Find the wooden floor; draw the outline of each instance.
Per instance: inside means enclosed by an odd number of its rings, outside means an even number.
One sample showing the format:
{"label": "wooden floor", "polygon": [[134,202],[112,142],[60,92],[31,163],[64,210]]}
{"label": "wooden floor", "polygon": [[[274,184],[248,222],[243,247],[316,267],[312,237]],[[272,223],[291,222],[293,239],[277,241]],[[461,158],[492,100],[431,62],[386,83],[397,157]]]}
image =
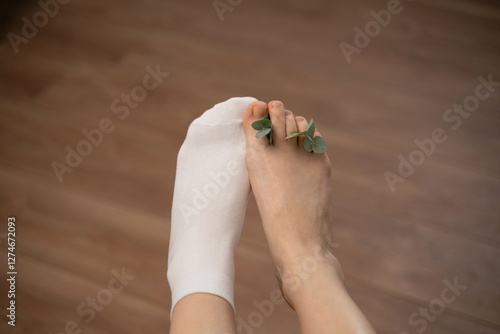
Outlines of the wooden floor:
{"label": "wooden floor", "polygon": [[[432,333],[500,333],[500,86],[455,130],[442,118],[447,110],[475,92],[479,75],[500,82],[500,2],[484,0],[436,0],[400,1],[404,9],[347,64],[339,46],[342,41],[353,45],[356,26],[361,27],[373,19],[369,11],[387,8],[386,0],[335,1],[321,0],[247,0],[226,13],[222,22],[210,0],[178,1],[144,0],[71,0],[16,54],[5,36],[0,46],[1,155],[0,160],[1,238],[5,238],[7,217],[14,215],[17,220],[17,320],[15,329],[6,324],[6,239],[1,239],[1,333],[61,333],[75,325],[85,333],[168,333],[170,296],[166,278],[171,203],[177,153],[190,122],[210,106],[233,96],[253,96],[265,101],[280,99],[295,113],[314,118],[329,145],[329,153],[334,165],[335,241],[338,255],[345,270],[348,290],[379,333]],[[256,206],[252,198],[236,257],[237,276],[235,288],[238,320],[246,321],[277,285]],[[104,117],[112,120],[115,129],[60,183],[51,166],[54,160],[64,164],[67,145],[74,149],[83,138],[82,130],[96,128]],[[430,138],[434,128],[442,128],[448,138],[392,193],[383,175],[387,171],[397,173],[400,154],[407,159],[417,147],[414,141]],[[149,65],[171,74],[122,120],[112,110],[112,102],[141,83]],[[281,304],[252,333],[300,333],[293,310]],[[6,32],[21,33],[23,15],[30,18],[40,9],[35,0],[14,12]],[[135,277],[109,301],[108,282],[121,270]],[[445,280],[467,286],[454,301],[440,309]],[[90,312],[76,311],[80,304],[95,297],[109,303],[91,319]],[[439,314],[425,319],[418,310],[429,305]]]}

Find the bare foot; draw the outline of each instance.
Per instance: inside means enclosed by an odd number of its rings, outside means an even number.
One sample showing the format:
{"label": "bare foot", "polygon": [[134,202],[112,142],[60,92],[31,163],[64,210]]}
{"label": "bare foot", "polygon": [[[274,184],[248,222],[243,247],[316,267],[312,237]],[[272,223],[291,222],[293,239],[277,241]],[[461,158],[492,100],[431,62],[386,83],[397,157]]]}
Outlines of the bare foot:
{"label": "bare foot", "polygon": [[[332,254],[332,245],[330,227],[332,219],[331,212],[331,164],[327,154],[308,153],[304,148],[304,137],[283,140],[289,133],[305,131],[309,122],[302,116],[295,117],[292,112],[285,110],[282,101],[273,101],[267,105],[263,102],[252,103],[246,111],[243,123],[247,138],[247,162],[250,180],[261,216],[264,228],[278,276],[285,298],[293,306],[292,286],[297,282],[286,279],[286,274],[296,271],[306,259],[318,260],[318,256],[323,258],[314,265],[331,267],[342,278],[340,267]],[[273,146],[265,137],[260,139],[255,138],[256,131],[251,127],[252,123],[263,118],[268,112],[273,125]]]}

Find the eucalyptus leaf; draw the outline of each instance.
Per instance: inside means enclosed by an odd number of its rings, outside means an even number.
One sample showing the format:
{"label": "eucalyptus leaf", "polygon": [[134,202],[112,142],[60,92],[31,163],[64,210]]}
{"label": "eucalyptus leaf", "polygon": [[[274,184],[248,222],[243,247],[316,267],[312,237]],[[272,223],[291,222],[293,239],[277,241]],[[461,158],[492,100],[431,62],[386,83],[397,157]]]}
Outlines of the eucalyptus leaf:
{"label": "eucalyptus leaf", "polygon": [[256,134],[256,138],[260,138],[259,139],[267,135],[271,132],[272,129],[270,128],[266,128],[262,130]]}
{"label": "eucalyptus leaf", "polygon": [[[306,130],[302,132],[295,132],[288,135],[285,140],[298,137],[305,134],[304,147],[307,152],[324,153],[327,149],[327,145],[326,141],[322,138],[318,136],[314,138],[314,134],[316,129],[313,119],[311,119]],[[268,139],[271,146],[273,144],[273,140],[272,123],[269,114],[266,114],[262,120],[257,121],[252,124],[252,126],[255,130],[260,131],[256,134],[256,138],[263,138],[265,135]]]}
{"label": "eucalyptus leaf", "polygon": [[272,127],[272,123],[270,120],[266,119],[263,119],[252,123],[252,126],[254,129],[259,131],[267,128],[271,128]]}
{"label": "eucalyptus leaf", "polygon": [[306,136],[310,137],[312,141],[315,131],[315,125],[313,119],[311,119],[307,128],[306,132]]}
{"label": "eucalyptus leaf", "polygon": [[306,130],[306,131],[310,129],[314,124],[314,120],[312,119],[311,119]]}
{"label": "eucalyptus leaf", "polygon": [[327,144],[325,140],[321,137],[317,136],[313,138],[312,145],[312,150],[316,153],[325,153],[327,149]]}
{"label": "eucalyptus leaf", "polygon": [[313,150],[313,140],[312,140],[307,137],[306,137],[304,142],[304,146],[307,152],[312,152]]}
{"label": "eucalyptus leaf", "polygon": [[256,138],[263,138],[265,135],[268,139],[270,144],[272,144],[273,140],[272,133],[272,123],[270,119],[269,118],[269,114],[266,114],[262,120],[256,121],[252,123],[252,126],[255,130],[260,131],[256,134]]}
{"label": "eucalyptus leaf", "polygon": [[297,137],[301,135],[307,134],[306,133],[306,131],[305,131],[298,133],[296,132],[292,133],[285,138],[285,140]]}

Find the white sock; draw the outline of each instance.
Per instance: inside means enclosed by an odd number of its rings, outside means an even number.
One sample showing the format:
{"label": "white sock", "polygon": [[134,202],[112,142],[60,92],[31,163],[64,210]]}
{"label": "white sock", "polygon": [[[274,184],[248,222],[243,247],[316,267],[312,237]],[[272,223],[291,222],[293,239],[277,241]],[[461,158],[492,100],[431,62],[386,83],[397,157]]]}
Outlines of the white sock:
{"label": "white sock", "polygon": [[249,104],[257,100],[253,98],[233,98],[217,105],[192,122],[178,156],[172,211],[170,244],[167,275],[172,294],[172,312],[179,299],[196,292],[215,294],[225,299],[234,307],[234,251],[239,240],[250,191],[250,185],[246,166],[245,143],[245,136],[242,123],[244,113]]}

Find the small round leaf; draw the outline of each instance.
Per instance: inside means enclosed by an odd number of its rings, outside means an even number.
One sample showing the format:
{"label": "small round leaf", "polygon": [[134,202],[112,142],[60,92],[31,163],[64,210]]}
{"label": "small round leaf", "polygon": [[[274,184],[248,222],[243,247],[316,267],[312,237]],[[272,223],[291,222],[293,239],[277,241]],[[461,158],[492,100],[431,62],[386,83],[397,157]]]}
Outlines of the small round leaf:
{"label": "small round leaf", "polygon": [[272,122],[269,120],[264,119],[252,123],[252,128],[259,131],[264,129],[267,128],[271,128],[272,126]]}
{"label": "small round leaf", "polygon": [[255,137],[260,139],[261,138],[267,135],[271,132],[271,128],[266,128],[262,130],[257,133]]}
{"label": "small round leaf", "polygon": [[304,146],[307,152],[312,152],[313,150],[313,141],[311,140],[306,136],[304,143]]}
{"label": "small round leaf", "polygon": [[322,153],[326,152],[327,148],[327,144],[325,140],[321,137],[317,136],[315,137],[314,138],[312,144],[312,148],[315,153]]}

